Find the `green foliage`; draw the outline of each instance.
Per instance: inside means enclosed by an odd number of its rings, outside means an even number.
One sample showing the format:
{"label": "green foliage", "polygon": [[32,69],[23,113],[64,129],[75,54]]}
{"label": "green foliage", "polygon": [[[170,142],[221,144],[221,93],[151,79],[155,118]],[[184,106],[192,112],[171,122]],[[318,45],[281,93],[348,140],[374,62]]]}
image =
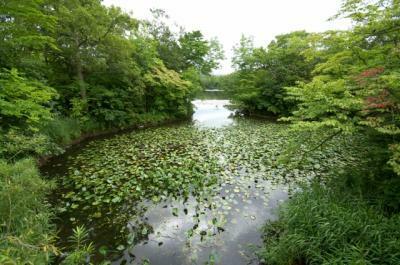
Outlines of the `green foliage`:
{"label": "green foliage", "polygon": [[44,156],[52,154],[57,154],[62,151],[58,145],[50,138],[46,135],[42,133],[29,133],[23,132],[13,129],[6,132],[2,132],[0,136],[0,140],[2,143],[2,147],[0,150],[0,154],[1,158],[6,159],[10,162],[27,156]]}
{"label": "green foliage", "polygon": [[196,68],[192,67],[182,72],[181,77],[182,79],[190,82],[191,83],[190,87],[191,95],[190,93],[190,98],[194,98],[194,95],[202,90],[203,87],[201,81],[202,75],[200,75]]}
{"label": "green foliage", "polygon": [[232,87],[234,87],[239,78],[237,73],[231,73],[233,74],[223,75],[203,76],[202,75],[200,80],[203,88],[203,89],[208,90],[221,90],[227,93],[232,91]]}
{"label": "green foliage", "polygon": [[382,140],[371,137],[358,142],[358,137],[352,137],[357,140],[351,144],[354,151],[360,159],[340,169],[336,166],[328,172],[329,177],[322,182],[315,181],[310,185],[304,185],[301,191],[294,195],[292,199],[281,207],[278,220],[267,223],[264,230],[264,240],[265,244],[259,255],[268,264],[378,264],[397,264],[400,258],[398,251],[399,244],[397,227],[400,221],[399,208],[400,210],[399,180],[388,166],[384,166],[389,154]]}
{"label": "green foliage", "polygon": [[400,244],[399,240],[400,236],[397,228],[400,224],[400,215],[396,214],[388,217],[383,213],[367,204],[362,198],[328,187],[316,183],[310,188],[305,188],[302,193],[295,195],[293,199],[280,210],[279,221],[268,223],[264,229],[264,238],[265,246],[258,254],[270,265],[287,264],[396,264],[400,263],[399,248]]}
{"label": "green foliage", "polygon": [[317,60],[317,64],[312,72],[314,78],[307,82],[298,82],[296,86],[286,87],[287,99],[297,103],[297,109],[284,121],[291,121],[298,137],[293,140],[294,145],[286,151],[295,157],[299,151],[308,145],[306,152],[300,152],[302,157],[307,157],[313,152],[319,150],[341,135],[360,134],[366,139],[362,146],[368,146],[368,156],[360,152],[364,160],[363,164],[357,164],[343,172],[333,171],[338,176],[324,184],[319,183],[310,187],[306,187],[281,209],[279,221],[268,224],[265,229],[265,246],[259,255],[269,264],[396,264],[400,262],[398,235],[400,201],[399,192],[399,150],[398,146],[399,134],[399,69],[398,44],[399,36],[397,15],[400,7],[397,1],[371,1],[349,0],[344,2],[340,15],[354,20],[355,28],[345,32],[329,32],[311,35],[310,48],[304,52],[307,60]]}
{"label": "green foliage", "polygon": [[57,50],[54,39],[51,35],[56,26],[57,18],[51,15],[47,1],[41,0],[24,1],[10,0],[5,1],[0,1],[1,18],[0,19],[1,26],[0,31],[0,69],[5,68],[10,69],[14,67],[26,73],[30,76],[39,77],[43,77],[48,68],[43,60],[43,52],[47,50],[52,51]]}
{"label": "green foliage", "polygon": [[267,48],[254,48],[252,40],[243,36],[238,46],[234,48],[235,55],[232,61],[237,70],[236,78],[236,83],[230,89],[233,99],[237,102],[239,107],[249,112],[260,112],[276,114],[283,114],[288,113],[296,105],[292,102],[285,100],[286,94],[284,87],[293,85],[298,81],[306,81],[310,79],[312,69],[315,64],[315,60],[306,60],[306,51],[309,50],[309,40],[310,34],[303,31],[299,31],[277,36],[275,40],[270,43]]}
{"label": "green foliage", "polygon": [[203,39],[203,34],[199,31],[189,32],[185,33],[180,37],[178,41],[180,45],[180,54],[183,58],[183,69],[186,69],[190,67],[194,67],[200,70],[205,61],[205,57],[207,54],[209,49],[207,41]]}
{"label": "green foliage", "polygon": [[[3,12],[1,33],[4,37],[0,42],[2,49],[0,56],[0,87],[0,118],[2,133],[1,137],[6,147],[1,150],[3,156],[16,155],[20,157],[29,154],[40,155],[59,152],[58,144],[65,144],[77,136],[79,132],[85,132],[88,124],[96,125],[91,129],[107,129],[113,127],[125,128],[134,124],[137,118],[144,115],[171,118],[187,117],[191,112],[190,100],[199,88],[200,72],[209,72],[218,65],[217,60],[221,58],[220,47],[216,40],[206,41],[200,31],[173,33],[166,24],[158,27],[159,21],[147,22],[139,22],[117,7],[105,7],[98,0],[82,1],[13,1],[1,2],[1,7]],[[179,53],[169,59],[163,58],[164,54],[160,49],[168,41],[179,48]],[[51,122],[52,116],[57,116],[57,121]],[[145,24],[153,30],[146,30]]]}
{"label": "green foliage", "polygon": [[[31,156],[37,157],[63,153],[63,147],[85,133],[108,129],[160,123],[169,120],[188,117],[192,110],[190,100],[199,86],[198,82],[201,71],[208,73],[219,65],[217,61],[221,56],[220,47],[216,41],[206,41],[200,31],[172,33],[166,40],[162,34],[152,37],[144,27],[147,22],[137,20],[117,7],[105,7],[100,0],[31,0],[1,0],[0,8],[0,158],[16,164],[0,163],[0,200],[0,264],[45,264],[50,262],[50,256],[58,253],[49,245],[54,234],[50,229],[49,213],[45,198],[49,183],[40,180],[32,161],[18,160]],[[86,256],[91,250],[91,244],[79,244],[75,252],[65,260],[66,264],[83,263]],[[162,49],[167,41],[178,51],[168,58],[170,49]],[[84,230],[76,229],[77,240],[85,236]]]}
{"label": "green foliage", "polygon": [[61,145],[66,145],[73,141],[73,140],[78,138],[84,131],[86,131],[78,120],[71,118],[67,118],[55,117],[54,119],[48,122],[43,124],[41,129],[40,129],[43,134],[48,136],[52,141]]}
{"label": "green foliage", "polygon": [[[42,90],[43,94],[36,94],[37,98],[28,98],[23,102],[12,102],[10,98],[3,99],[11,106],[1,106],[4,117],[6,110],[9,116],[23,115],[32,110],[32,114],[26,120],[30,122],[35,118],[39,124],[45,113],[40,110],[26,109],[17,114],[18,108],[29,107],[34,103],[42,105],[55,98],[45,94],[51,90],[43,84],[49,84],[56,89],[60,97],[52,103],[53,110],[57,110],[59,116],[69,116],[84,124],[93,120],[104,128],[130,126],[136,114],[159,111],[169,115],[185,116],[190,113],[188,101],[199,87],[198,80],[201,73],[208,73],[218,66],[218,61],[223,57],[221,48],[216,39],[206,41],[200,31],[174,33],[163,19],[167,17],[162,10],[155,11],[156,20],[140,22],[118,8],[103,6],[99,0],[81,1],[17,1],[13,0],[2,3],[4,25],[1,31],[4,37],[0,43],[4,49],[0,56],[0,66],[6,69],[2,75],[3,87],[7,81],[6,93],[9,98],[14,86],[19,86],[21,91],[36,87]],[[175,70],[176,76],[171,79],[177,81],[178,77],[193,82],[189,92],[180,89],[172,91],[169,82],[160,82],[157,86],[167,85],[169,92],[162,95],[154,95],[154,88],[146,87],[149,83],[149,77],[157,74],[154,69],[159,68],[159,60],[167,67],[159,74]],[[23,80],[13,68],[25,73],[29,78]],[[5,121],[2,116],[2,122],[15,126],[14,122]],[[28,61],[35,63],[37,67],[23,63]],[[179,104],[174,98],[182,98]],[[159,98],[168,95],[168,99]]]}
{"label": "green foliage", "polygon": [[9,160],[31,154],[38,154],[43,155],[48,153],[57,149],[48,137],[39,132],[42,123],[49,122],[52,118],[50,103],[56,98],[57,94],[55,90],[38,81],[28,79],[21,76],[15,68],[11,70],[3,70],[0,74],[0,132],[0,140],[2,143],[0,150],[0,156]]}
{"label": "green foliage", "polygon": [[1,128],[8,129],[11,127],[19,127],[26,130],[37,131],[38,125],[51,119],[51,109],[49,108],[50,102],[57,95],[55,90],[39,82],[31,80],[21,77],[16,69],[9,70],[3,70],[0,74],[0,112]]}
{"label": "green foliage", "polygon": [[50,262],[51,256],[58,253],[56,248],[52,245],[54,241],[54,231],[50,221],[52,215],[46,202],[46,197],[51,187],[50,183],[41,179],[34,161],[30,159],[24,159],[13,164],[9,164],[0,160],[0,264],[45,264]]}
{"label": "green foliage", "polygon": [[167,69],[161,62],[156,66],[145,76],[145,81],[147,89],[146,94],[146,107],[148,111],[157,113],[158,112],[170,114],[179,117],[187,117],[190,113],[191,103],[188,99],[191,92],[190,90],[192,83],[181,79],[180,75],[174,71]]}
{"label": "green foliage", "polygon": [[78,226],[73,229],[73,233],[69,239],[69,240],[72,245],[74,249],[61,263],[61,264],[65,265],[86,264],[89,259],[90,261],[90,256],[94,251],[94,247],[92,243],[88,241],[89,235],[88,230],[83,226]]}
{"label": "green foliage", "polygon": [[180,72],[181,72],[193,67],[200,73],[209,75],[212,70],[219,67],[219,61],[223,59],[224,55],[222,47],[216,38],[209,40],[205,40],[203,34],[199,31],[186,32],[181,28],[179,29],[180,33],[174,33],[174,29],[169,26],[169,17],[163,10],[157,9],[153,9],[152,12],[154,17],[153,21],[147,21],[145,24],[146,28],[149,33],[157,42],[157,50],[161,60],[162,60],[167,68]]}
{"label": "green foliage", "polygon": [[395,54],[398,48],[395,44],[400,35],[392,31],[392,24],[388,22],[394,20],[394,13],[399,10],[399,5],[389,1],[374,1],[367,5],[360,1],[348,1],[344,4],[342,12],[356,22],[354,30],[344,33],[335,33],[329,32],[313,39],[315,45],[320,47],[318,55],[322,60],[315,68],[313,72],[316,76],[308,83],[300,82],[297,86],[287,88],[288,99],[298,102],[298,109],[294,111],[292,116],[286,119],[294,123],[294,128],[309,131],[309,135],[316,135],[322,130],[330,131],[338,133],[353,133],[357,131],[373,130],[376,136],[392,141],[394,156],[389,163],[397,172],[396,161],[397,151],[396,146],[398,141],[400,116],[399,107],[399,57],[393,56],[388,60],[385,59],[387,54]]}

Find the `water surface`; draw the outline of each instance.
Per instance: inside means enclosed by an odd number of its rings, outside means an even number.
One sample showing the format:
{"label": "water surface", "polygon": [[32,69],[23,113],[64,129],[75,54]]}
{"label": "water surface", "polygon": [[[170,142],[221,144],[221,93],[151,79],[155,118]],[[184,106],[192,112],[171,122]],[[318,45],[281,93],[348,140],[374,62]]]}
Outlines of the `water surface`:
{"label": "water surface", "polygon": [[232,125],[233,121],[232,115],[233,117],[234,112],[225,107],[229,104],[229,100],[196,100],[192,102],[195,107],[195,111],[193,115],[193,120],[197,126],[202,127],[212,127],[219,128],[225,126]]}
{"label": "water surface", "polygon": [[[145,263],[165,265],[214,263],[231,265],[258,264],[253,249],[261,243],[261,227],[268,220],[276,218],[276,209],[281,202],[287,199],[293,181],[302,178],[311,178],[316,174],[312,171],[288,171],[274,163],[285,141],[286,125],[233,117],[233,112],[227,108],[228,100],[194,100],[195,112],[191,123],[142,130],[93,141],[80,148],[68,152],[43,170],[60,181],[60,188],[56,195],[60,218],[58,224],[62,239],[66,239],[76,225],[83,224],[90,229],[91,238],[98,250],[91,258],[94,263],[110,258],[113,264],[140,264]],[[68,240],[62,240],[62,245],[68,247]]]}

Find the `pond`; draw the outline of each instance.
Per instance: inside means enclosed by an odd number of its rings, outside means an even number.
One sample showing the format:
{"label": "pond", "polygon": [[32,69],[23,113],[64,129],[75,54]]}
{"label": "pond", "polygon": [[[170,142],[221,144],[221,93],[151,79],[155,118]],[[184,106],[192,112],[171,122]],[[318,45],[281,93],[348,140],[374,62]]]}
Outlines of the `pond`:
{"label": "pond", "polygon": [[90,239],[98,249],[90,259],[95,265],[103,260],[111,260],[113,264],[227,264],[231,265],[258,264],[253,249],[261,243],[261,227],[268,220],[276,218],[276,209],[281,202],[287,199],[298,181],[312,179],[319,171],[323,172],[325,165],[320,161],[317,167],[312,166],[288,170],[275,162],[287,142],[287,125],[259,120],[234,117],[233,112],[226,107],[228,100],[194,100],[195,111],[192,122],[133,131],[91,141],[70,150],[47,165],[41,170],[59,182],[59,189],[53,194],[58,213],[57,225],[60,231],[60,245],[68,248],[68,237],[75,226],[83,225],[90,230]]}

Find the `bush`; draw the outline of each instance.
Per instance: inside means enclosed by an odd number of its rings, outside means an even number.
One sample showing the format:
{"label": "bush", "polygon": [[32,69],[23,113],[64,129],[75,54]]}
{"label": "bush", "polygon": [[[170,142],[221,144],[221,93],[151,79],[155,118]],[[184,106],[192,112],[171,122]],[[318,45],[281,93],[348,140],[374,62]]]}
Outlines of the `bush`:
{"label": "bush", "polygon": [[42,132],[50,137],[55,143],[63,145],[68,144],[73,140],[79,137],[82,133],[82,129],[80,124],[78,120],[71,118],[56,118],[49,122],[42,128]]}
{"label": "bush", "polygon": [[319,184],[314,184],[295,196],[281,209],[278,221],[268,223],[264,229],[264,238],[265,246],[259,253],[260,257],[268,264],[382,264],[400,264],[400,213],[387,216],[379,209],[370,205],[362,197],[331,187],[335,184],[330,183],[326,186]]}
{"label": "bush", "polygon": [[46,201],[46,196],[51,188],[52,184],[41,179],[33,159],[25,159],[12,164],[8,164],[4,161],[0,161],[0,264],[45,264],[49,262],[50,255],[56,252],[56,248],[52,245],[54,232],[54,227],[50,225],[50,221],[52,214],[49,210],[50,208]]}
{"label": "bush", "polygon": [[48,136],[39,132],[35,133],[24,132],[12,129],[5,133],[0,129],[0,158],[6,159],[9,161],[13,161],[29,156],[40,156],[59,153],[62,151],[58,145],[53,142]]}

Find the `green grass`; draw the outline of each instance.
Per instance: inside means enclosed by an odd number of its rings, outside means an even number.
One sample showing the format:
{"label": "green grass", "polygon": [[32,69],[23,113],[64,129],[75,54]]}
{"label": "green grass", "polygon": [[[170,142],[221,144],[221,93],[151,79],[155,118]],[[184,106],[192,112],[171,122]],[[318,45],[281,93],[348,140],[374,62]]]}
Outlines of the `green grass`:
{"label": "green grass", "polygon": [[400,264],[400,213],[388,215],[383,211],[370,204],[363,198],[341,188],[334,188],[335,184],[328,183],[328,185],[314,184],[298,194],[281,208],[278,221],[268,223],[264,229],[264,248],[258,253],[265,263],[273,265],[310,264]]}
{"label": "green grass", "polygon": [[[124,129],[124,127],[116,126],[106,126],[97,122],[93,120],[88,120],[83,123],[78,120],[73,118],[63,117],[55,117],[55,118],[43,126],[40,130],[41,133],[46,136],[53,143],[58,146],[63,147],[69,144],[73,141],[81,136],[82,134],[109,130],[112,129]],[[130,122],[128,127],[137,126],[157,125],[169,120],[173,120],[174,118],[166,114],[160,113],[147,113],[143,114],[135,114],[130,118]]]}
{"label": "green grass", "polygon": [[8,164],[0,159],[0,264],[45,264],[49,262],[51,256],[56,250],[52,245],[54,232],[54,228],[50,223],[52,216],[49,205],[46,202],[46,197],[51,187],[51,183],[43,181],[40,177],[34,161],[31,159],[25,159],[12,164]]}

